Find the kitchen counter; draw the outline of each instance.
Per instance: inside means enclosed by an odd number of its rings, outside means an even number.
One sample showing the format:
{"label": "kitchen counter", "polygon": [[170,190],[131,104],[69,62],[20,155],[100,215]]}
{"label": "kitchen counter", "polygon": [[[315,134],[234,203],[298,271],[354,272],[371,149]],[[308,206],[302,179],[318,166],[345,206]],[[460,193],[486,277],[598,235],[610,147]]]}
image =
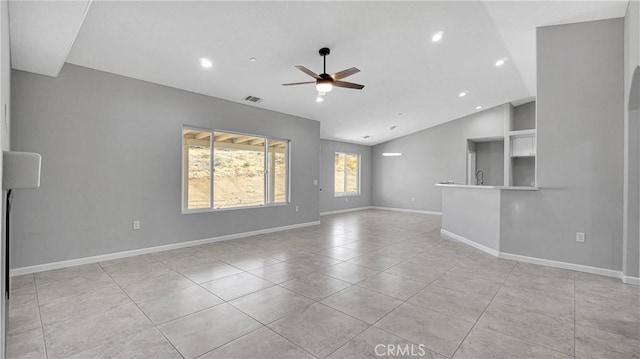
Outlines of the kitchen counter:
{"label": "kitchen counter", "polygon": [[503,186],[481,185],[471,185],[451,183],[436,183],[435,185],[439,187],[460,188],[478,189],[501,190],[510,190],[531,191],[535,191],[539,189],[538,187],[511,186]]}

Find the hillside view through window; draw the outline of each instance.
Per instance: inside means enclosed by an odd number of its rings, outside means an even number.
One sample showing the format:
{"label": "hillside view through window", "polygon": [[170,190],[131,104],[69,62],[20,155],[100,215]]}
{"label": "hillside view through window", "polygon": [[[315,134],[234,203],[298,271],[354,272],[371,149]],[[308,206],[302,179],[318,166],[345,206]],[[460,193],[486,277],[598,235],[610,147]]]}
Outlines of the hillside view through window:
{"label": "hillside view through window", "polygon": [[334,156],[334,192],[335,196],[343,196],[360,195],[360,155],[336,152]]}
{"label": "hillside view through window", "polygon": [[189,210],[245,207],[284,203],[288,203],[288,141],[257,136],[221,132],[214,132],[184,129],[183,136],[184,158],[183,157],[184,207]]}

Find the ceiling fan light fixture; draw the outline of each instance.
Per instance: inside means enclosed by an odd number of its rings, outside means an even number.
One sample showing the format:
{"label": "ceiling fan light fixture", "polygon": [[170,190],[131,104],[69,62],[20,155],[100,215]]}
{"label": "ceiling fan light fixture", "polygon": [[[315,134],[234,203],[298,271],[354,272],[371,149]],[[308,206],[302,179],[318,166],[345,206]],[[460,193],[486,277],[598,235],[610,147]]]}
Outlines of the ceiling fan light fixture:
{"label": "ceiling fan light fixture", "polygon": [[331,92],[333,87],[330,80],[318,80],[316,84],[316,88],[319,93],[326,93]]}

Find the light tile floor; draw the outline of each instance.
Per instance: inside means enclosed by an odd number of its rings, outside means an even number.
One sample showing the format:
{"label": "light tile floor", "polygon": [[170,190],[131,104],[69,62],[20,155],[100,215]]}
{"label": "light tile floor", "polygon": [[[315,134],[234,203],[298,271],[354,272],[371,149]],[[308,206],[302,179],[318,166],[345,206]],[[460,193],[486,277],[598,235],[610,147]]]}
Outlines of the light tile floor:
{"label": "light tile floor", "polygon": [[23,276],[13,278],[8,358],[150,358],[362,358],[399,357],[451,358],[640,358],[640,287],[622,284],[616,279],[498,259],[439,235],[440,217],[427,215],[372,210],[322,217],[322,225]]}

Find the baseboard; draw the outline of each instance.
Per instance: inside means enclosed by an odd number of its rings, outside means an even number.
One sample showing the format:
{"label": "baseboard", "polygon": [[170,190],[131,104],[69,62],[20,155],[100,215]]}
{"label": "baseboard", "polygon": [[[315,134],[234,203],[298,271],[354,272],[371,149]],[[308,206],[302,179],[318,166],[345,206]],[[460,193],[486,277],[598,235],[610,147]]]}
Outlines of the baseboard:
{"label": "baseboard", "polygon": [[470,240],[466,238],[449,231],[441,229],[441,234],[448,237],[481,250],[486,253],[491,255],[495,257],[499,257],[499,251],[483,245]]}
{"label": "baseboard", "polygon": [[621,277],[623,283],[628,284],[636,285],[640,286],[640,277],[632,277],[624,275],[622,275],[622,279]]}
{"label": "baseboard", "polygon": [[368,208],[372,209],[385,210],[392,211],[405,212],[412,213],[416,213],[434,215],[442,215],[442,212],[430,211],[417,210],[400,208],[388,207],[373,206]]}
{"label": "baseboard", "polygon": [[360,207],[331,211],[321,212],[320,215],[321,216],[331,215],[344,213],[371,209],[374,207],[368,206],[364,207]]}
{"label": "baseboard", "polygon": [[590,266],[557,261],[525,256],[502,252],[485,246],[472,241],[466,238],[443,229],[441,229],[441,234],[448,237],[474,247],[498,258],[546,266],[570,270],[587,273],[605,276],[620,279],[623,283],[636,285],[640,285],[640,278],[626,276],[620,271]]}
{"label": "baseboard", "polygon": [[603,268],[558,261],[525,256],[501,252],[498,258],[513,260],[528,263],[564,269],[605,276],[614,278],[623,279],[622,272],[614,270]]}
{"label": "baseboard", "polygon": [[158,246],[106,254],[56,262],[37,265],[13,269],[11,271],[11,277],[15,276],[40,272],[57,269],[82,265],[123,258],[152,253],[175,249],[190,247],[205,244],[248,237],[256,235],[271,233],[300,228],[319,225],[321,221],[314,221],[303,223],[239,233],[203,239]]}

